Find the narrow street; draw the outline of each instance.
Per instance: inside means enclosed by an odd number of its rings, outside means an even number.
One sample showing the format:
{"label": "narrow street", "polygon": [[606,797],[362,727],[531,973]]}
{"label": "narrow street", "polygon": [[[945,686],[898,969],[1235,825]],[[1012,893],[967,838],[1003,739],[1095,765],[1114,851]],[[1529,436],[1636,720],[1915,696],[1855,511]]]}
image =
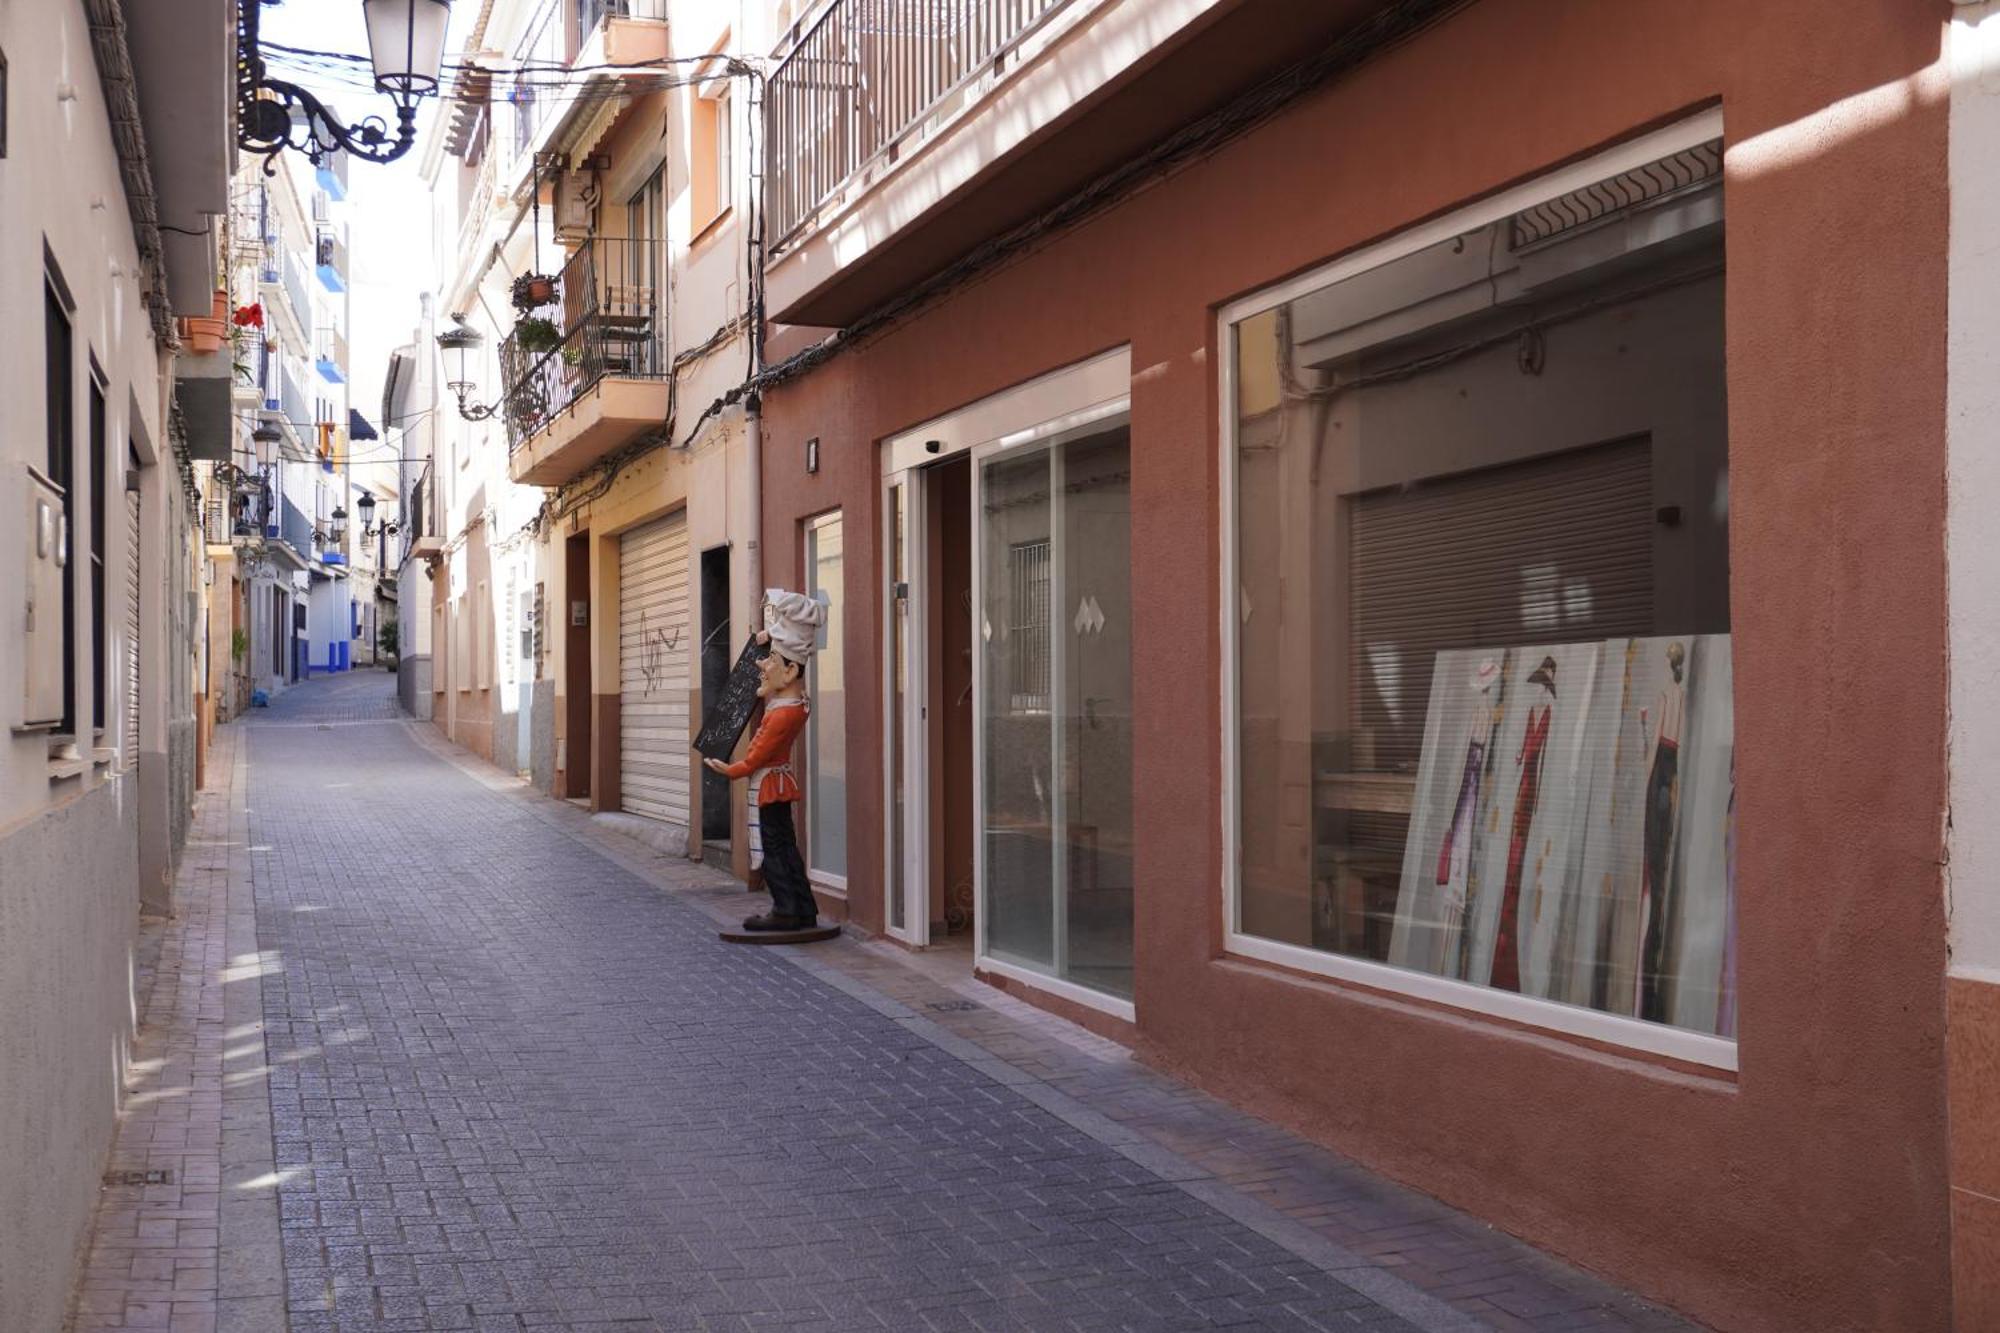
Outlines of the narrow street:
{"label": "narrow street", "polygon": [[[648,852],[396,719],[392,676],[362,673],[306,684],[220,737],[189,860],[188,912],[170,928],[152,974],[139,1068],[114,1167],[171,1173],[163,1183],[107,1190],[76,1327],[291,1330],[829,1328],[1268,1329],[1675,1328],[1681,1325],[1468,1220],[1146,1070],[1118,1048],[997,994],[970,1000],[879,947],[845,939],[817,952],[722,945],[713,926],[740,898],[720,875]],[[254,948],[246,937],[245,887],[254,888]]]}

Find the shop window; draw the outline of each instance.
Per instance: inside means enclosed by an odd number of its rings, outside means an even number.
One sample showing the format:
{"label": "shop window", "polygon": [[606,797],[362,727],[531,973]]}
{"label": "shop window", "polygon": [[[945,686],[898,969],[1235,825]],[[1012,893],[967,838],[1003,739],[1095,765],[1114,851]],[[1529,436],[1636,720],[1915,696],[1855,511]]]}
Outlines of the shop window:
{"label": "shop window", "polygon": [[1569,175],[1426,243],[1388,243],[1380,255],[1231,311],[1234,608],[1234,949],[1525,1019],[1667,1050],[1660,1028],[1730,1038],[1736,1033],[1733,738],[1724,367],[1724,232],[1719,141],[1699,141],[1656,158]]}
{"label": "shop window", "polygon": [[810,870],[844,885],[847,872],[847,753],[845,723],[844,639],[844,542],[842,517],[838,512],[815,519],[806,527],[806,592],[825,607],[825,616],[808,673],[808,693],[812,702],[807,731],[808,780],[806,785],[807,849]]}

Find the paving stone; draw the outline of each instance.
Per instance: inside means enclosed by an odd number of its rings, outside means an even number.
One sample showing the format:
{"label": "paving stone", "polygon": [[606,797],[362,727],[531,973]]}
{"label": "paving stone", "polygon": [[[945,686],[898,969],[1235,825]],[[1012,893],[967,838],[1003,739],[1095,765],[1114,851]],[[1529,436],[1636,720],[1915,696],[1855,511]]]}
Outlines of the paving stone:
{"label": "paving stone", "polygon": [[230,851],[179,888],[189,917],[176,934],[140,940],[142,977],[164,1030],[150,1086],[176,1090],[122,1126],[119,1161],[177,1168],[176,1186],[107,1192],[76,1328],[189,1327],[329,1333],[558,1329],[1338,1329],[1579,1328],[1684,1329],[1682,1322],[1357,1166],[1142,1067],[1123,1048],[987,989],[924,971],[926,960],[846,939],[811,949],[738,949],[715,940],[716,912],[741,914],[740,894],[713,871],[656,853],[484,767],[398,715],[388,674],[358,673],[305,683],[218,737],[214,760],[229,787],[205,796],[196,822]]}
{"label": "paving stone", "polygon": [[[1082,1210],[1107,1224],[1061,1258],[1119,1280],[1093,1288],[1085,1327],[1231,1326],[1265,1316],[1273,1324],[1352,1308],[1356,1294],[1330,1273],[1277,1281],[1292,1255],[1210,1208],[1183,1219],[1179,1243],[1221,1254],[1264,1283],[1219,1302],[1212,1271],[1146,1264],[1172,1190],[1100,1142],[897,1021],[909,1011],[855,997],[766,952],[720,944],[708,919],[436,758],[399,727],[378,725],[352,688],[312,710],[317,682],[295,688],[247,726],[252,789],[259,944],[275,1157],[298,1167],[279,1182],[289,1291],[344,1332],[405,1315],[412,1299],[441,1327],[516,1328],[563,1292],[576,1327],[701,1316],[713,1327],[880,1327],[945,1308],[966,1328],[1009,1326],[985,1290],[1010,1291],[1051,1267],[1040,1224],[1056,1211]],[[1051,1271],[1035,1289],[1052,1306],[1071,1280]],[[390,1182],[365,1208],[351,1196],[361,1181]],[[825,1309],[826,1281],[845,1299],[839,1317]],[[1102,1119],[1087,1107],[1061,1105],[1072,1122]]]}

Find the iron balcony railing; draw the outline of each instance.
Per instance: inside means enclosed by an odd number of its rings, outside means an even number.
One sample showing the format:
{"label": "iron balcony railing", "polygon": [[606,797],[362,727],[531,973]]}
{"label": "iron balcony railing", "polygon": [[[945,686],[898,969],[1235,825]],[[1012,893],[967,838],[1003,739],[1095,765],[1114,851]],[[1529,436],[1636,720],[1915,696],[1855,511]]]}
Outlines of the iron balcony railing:
{"label": "iron balcony railing", "polygon": [[519,319],[500,347],[510,452],[604,378],[661,379],[668,375],[665,246],[658,240],[596,237],[585,242],[569,259],[558,277],[553,300]]}
{"label": "iron balcony railing", "polygon": [[789,239],[841,185],[886,152],[942,102],[976,78],[1070,0],[836,0],[797,41],[770,78],[765,101],[769,214],[774,247]]}

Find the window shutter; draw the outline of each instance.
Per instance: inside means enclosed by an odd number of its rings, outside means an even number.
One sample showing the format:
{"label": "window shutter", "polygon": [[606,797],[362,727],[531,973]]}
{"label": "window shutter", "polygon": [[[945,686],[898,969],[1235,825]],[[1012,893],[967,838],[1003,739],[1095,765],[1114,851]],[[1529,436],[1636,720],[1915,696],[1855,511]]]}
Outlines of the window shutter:
{"label": "window shutter", "polygon": [[1419,761],[1435,656],[1440,650],[1573,642],[1653,633],[1653,517],[1650,440],[1640,438],[1454,476],[1411,488],[1361,494],[1350,500],[1352,619],[1349,700],[1355,743],[1353,769],[1413,773]]}

